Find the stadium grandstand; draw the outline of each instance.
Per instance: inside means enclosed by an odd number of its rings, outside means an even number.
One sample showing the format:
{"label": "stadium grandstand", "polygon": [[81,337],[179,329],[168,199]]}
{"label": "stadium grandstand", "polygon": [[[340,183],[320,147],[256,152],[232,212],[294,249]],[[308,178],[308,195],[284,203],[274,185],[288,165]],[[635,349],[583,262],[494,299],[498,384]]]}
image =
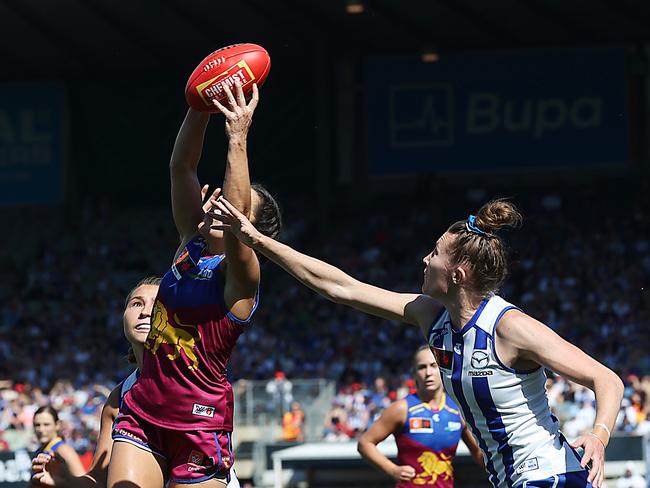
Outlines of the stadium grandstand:
{"label": "stadium grandstand", "polygon": [[[264,182],[282,206],[284,226],[279,240],[371,284],[399,292],[420,293],[424,259],[448,227],[493,198],[508,198],[525,216],[522,229],[504,234],[510,257],[509,275],[499,294],[619,375],[626,387],[606,454],[605,487],[648,487],[650,423],[650,145],[649,119],[650,5],[641,0],[587,2],[583,0],[403,0],[251,0],[231,2],[137,0],[126,5],[105,0],[70,1],[0,0],[0,213],[4,227],[0,261],[0,488],[22,487],[32,478],[31,458],[40,445],[34,434],[33,415],[40,406],[53,405],[61,421],[59,433],[89,467],[98,438],[102,408],[113,388],[133,371],[122,329],[125,296],[141,278],[166,272],[180,241],[171,217],[169,161],[176,134],[187,108],[183,93],[188,75],[208,52],[233,43],[254,42],[267,49],[273,61],[249,135],[248,152],[251,180]],[[242,487],[394,487],[396,481],[364,464],[355,444],[387,407],[417,390],[410,370],[414,351],[426,341],[418,328],[364,314],[320,297],[272,263],[263,264],[260,306],[233,351],[226,371],[235,395],[234,431],[235,469]],[[592,390],[547,369],[546,391],[551,409],[569,442],[591,431],[596,421],[596,399]],[[199,173],[200,182],[216,187],[222,183],[228,142],[223,133],[223,115],[214,114],[208,127]],[[457,487],[489,487],[490,482],[462,444],[454,461]],[[388,438],[381,451],[395,460],[396,445]]]}

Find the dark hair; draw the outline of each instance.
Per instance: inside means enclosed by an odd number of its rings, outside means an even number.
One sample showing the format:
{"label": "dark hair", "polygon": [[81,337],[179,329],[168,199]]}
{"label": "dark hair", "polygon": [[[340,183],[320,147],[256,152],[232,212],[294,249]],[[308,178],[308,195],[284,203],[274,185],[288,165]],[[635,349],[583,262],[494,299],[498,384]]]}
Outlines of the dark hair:
{"label": "dark hair", "polygon": [[[149,276],[139,281],[129,292],[125,301],[125,308],[126,308],[134,293],[140,286],[147,285],[159,286],[162,280],[162,278],[155,276]],[[136,358],[132,346],[129,346],[126,358],[130,364],[136,364]]]}
{"label": "dark hair", "polygon": [[507,256],[507,249],[503,241],[495,232],[505,227],[519,227],[523,221],[522,216],[518,210],[513,204],[502,199],[497,199],[483,205],[476,214],[475,226],[486,235],[470,231],[466,220],[458,221],[451,225],[447,232],[456,236],[455,242],[450,246],[450,252],[453,265],[464,263],[470,264],[473,271],[471,281],[468,285],[472,290],[483,296],[498,290],[507,276],[508,269]]}
{"label": "dark hair", "polygon": [[46,405],[38,408],[34,413],[34,418],[38,415],[44,413],[49,413],[53,418],[55,423],[59,421],[59,419],[57,411],[50,405]]}
{"label": "dark hair", "polygon": [[264,235],[275,239],[280,233],[282,225],[281,212],[279,205],[275,199],[265,187],[258,183],[253,183],[250,188],[257,193],[261,203],[256,207],[255,211],[251,219],[256,228]]}
{"label": "dark hair", "polygon": [[429,350],[430,352],[430,347],[428,344],[424,344],[420,346],[419,346],[417,350],[413,353],[411,365],[413,372],[415,372],[415,363],[417,355],[421,352],[425,350]]}

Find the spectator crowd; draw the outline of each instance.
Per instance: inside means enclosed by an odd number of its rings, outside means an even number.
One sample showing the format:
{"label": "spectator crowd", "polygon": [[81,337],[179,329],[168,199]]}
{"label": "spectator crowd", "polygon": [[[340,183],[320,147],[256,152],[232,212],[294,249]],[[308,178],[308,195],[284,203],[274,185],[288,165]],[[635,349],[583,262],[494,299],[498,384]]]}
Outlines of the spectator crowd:
{"label": "spectator crowd", "polygon": [[[36,407],[50,402],[60,413],[65,435],[80,453],[92,448],[97,432],[101,407],[111,388],[131,371],[125,359],[127,344],[122,334],[123,301],[131,286],[144,276],[164,273],[178,244],[168,210],[119,210],[104,204],[89,203],[79,212],[54,211],[44,218],[40,211],[7,214],[4,219],[10,230],[0,251],[0,403],[0,449],[14,449],[31,443],[31,418]],[[650,432],[650,339],[646,327],[650,322],[650,209],[648,181],[640,181],[623,194],[571,188],[555,193],[532,190],[514,201],[525,210],[524,228],[506,236],[513,253],[512,272],[501,294],[610,367],[626,381],[626,394],[616,428],[626,432]],[[253,326],[242,335],[230,361],[231,379],[267,380],[280,371],[288,378],[326,378],[337,381],[338,393],[324,423],[323,438],[333,441],[356,438],[390,402],[414,389],[408,372],[413,351],[424,341],[419,330],[367,316],[323,300],[272,265],[265,266],[261,302]],[[489,192],[476,187],[464,194],[441,189],[432,202],[427,191],[397,209],[381,203],[336,220],[325,233],[314,232],[316,224],[305,215],[286,215],[287,228],[283,238],[296,247],[336,265],[362,280],[399,291],[418,291],[422,278],[422,259],[448,224],[479,206]],[[548,382],[549,401],[570,438],[594,424],[594,398],[590,391],[552,374]],[[456,201],[453,208],[444,208],[443,203]]]}

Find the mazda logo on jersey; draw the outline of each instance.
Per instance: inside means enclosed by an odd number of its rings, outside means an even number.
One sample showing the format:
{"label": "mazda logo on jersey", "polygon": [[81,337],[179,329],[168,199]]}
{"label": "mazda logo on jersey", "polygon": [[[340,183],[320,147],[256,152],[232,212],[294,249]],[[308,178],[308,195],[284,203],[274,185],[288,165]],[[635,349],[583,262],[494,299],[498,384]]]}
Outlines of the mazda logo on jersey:
{"label": "mazda logo on jersey", "polygon": [[475,350],[472,355],[471,360],[471,367],[477,369],[483,369],[487,367],[489,362],[489,357],[486,351],[479,350]]}

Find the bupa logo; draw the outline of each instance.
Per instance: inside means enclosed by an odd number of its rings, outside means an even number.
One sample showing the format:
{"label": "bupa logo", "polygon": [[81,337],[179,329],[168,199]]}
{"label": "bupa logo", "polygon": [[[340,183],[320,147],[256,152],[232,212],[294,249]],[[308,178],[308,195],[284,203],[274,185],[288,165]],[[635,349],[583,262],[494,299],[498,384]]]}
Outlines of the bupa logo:
{"label": "bupa logo", "polygon": [[214,407],[197,404],[193,404],[193,407],[192,414],[205,417],[210,417],[210,418],[214,417],[215,409]]}
{"label": "bupa logo", "polygon": [[391,146],[397,148],[438,146],[451,146],[454,141],[454,118],[453,97],[451,83],[432,83],[430,84],[402,84],[391,87],[389,103],[390,138]]}

